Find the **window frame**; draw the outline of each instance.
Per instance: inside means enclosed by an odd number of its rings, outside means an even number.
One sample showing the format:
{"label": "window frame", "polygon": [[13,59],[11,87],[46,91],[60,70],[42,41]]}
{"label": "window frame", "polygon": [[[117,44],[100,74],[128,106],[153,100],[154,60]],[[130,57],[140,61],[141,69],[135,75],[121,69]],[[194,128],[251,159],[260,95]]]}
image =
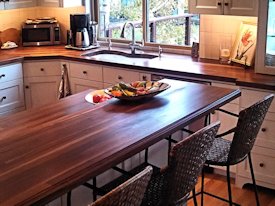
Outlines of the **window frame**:
{"label": "window frame", "polygon": [[[143,39],[145,39],[145,41],[144,42],[138,41],[135,42],[140,43],[144,43],[144,46],[148,47],[157,48],[160,46],[164,48],[170,49],[174,51],[184,50],[191,51],[192,45],[186,46],[188,45],[179,45],[163,44],[159,43],[151,42],[148,41],[150,33],[148,30],[149,26],[149,21],[148,23],[149,16],[148,11],[147,13],[149,1],[147,0],[142,0],[142,16],[143,20],[144,20],[142,24],[143,32]],[[89,13],[91,14],[91,19],[99,23],[99,0],[90,0],[90,3]],[[119,39],[111,38],[112,42],[117,43],[123,44],[127,44],[131,42],[131,40],[125,39]],[[99,37],[99,34],[98,36],[98,40],[101,41],[106,41],[107,39],[108,38]],[[89,0],[85,0],[88,1],[89,1]]]}

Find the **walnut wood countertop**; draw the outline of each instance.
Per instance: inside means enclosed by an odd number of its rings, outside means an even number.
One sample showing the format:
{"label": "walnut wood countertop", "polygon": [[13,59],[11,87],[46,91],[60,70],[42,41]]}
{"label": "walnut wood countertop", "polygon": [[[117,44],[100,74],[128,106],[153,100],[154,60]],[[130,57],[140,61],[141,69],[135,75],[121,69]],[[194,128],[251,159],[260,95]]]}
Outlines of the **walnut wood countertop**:
{"label": "walnut wood countertop", "polygon": [[64,46],[45,46],[41,47],[24,47],[8,50],[0,50],[0,65],[11,63],[18,61],[19,62],[25,60],[35,60],[58,59],[71,60],[83,62],[88,62],[110,66],[125,67],[129,69],[136,69],[153,73],[164,73],[168,75],[175,75],[183,77],[187,77],[198,78],[208,80],[214,80],[235,83],[236,85],[257,88],[272,90],[275,90],[275,76],[254,73],[254,70],[250,69],[243,69],[242,67],[209,63],[193,61],[190,56],[163,53],[162,58],[156,58],[151,60],[136,62],[134,63],[125,61],[118,59],[115,61],[110,62],[99,60],[95,58],[85,57],[81,56],[81,54],[99,50],[98,49],[86,51],[78,51],[65,49]]}
{"label": "walnut wood countertop", "polygon": [[170,88],[154,97],[140,102],[123,102],[114,98],[100,104],[93,105],[85,101],[84,97],[90,91],[86,91],[65,98],[55,103],[31,110],[21,112],[7,117],[0,120],[0,186],[0,205],[6,206],[11,205],[42,205],[78,186],[124,160],[141,151],[183,127],[200,118],[240,96],[240,91],[201,84],[165,79],[161,81],[171,84]]}

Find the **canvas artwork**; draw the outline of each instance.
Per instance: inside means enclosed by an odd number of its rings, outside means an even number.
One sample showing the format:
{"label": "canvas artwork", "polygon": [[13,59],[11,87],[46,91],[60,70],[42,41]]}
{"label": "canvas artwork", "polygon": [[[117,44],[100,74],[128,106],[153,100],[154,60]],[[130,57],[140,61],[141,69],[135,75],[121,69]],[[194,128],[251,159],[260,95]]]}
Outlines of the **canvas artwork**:
{"label": "canvas artwork", "polygon": [[239,63],[247,66],[251,66],[254,60],[256,46],[257,36],[257,26],[255,23],[243,22],[242,23],[234,44],[231,55],[231,61]]}

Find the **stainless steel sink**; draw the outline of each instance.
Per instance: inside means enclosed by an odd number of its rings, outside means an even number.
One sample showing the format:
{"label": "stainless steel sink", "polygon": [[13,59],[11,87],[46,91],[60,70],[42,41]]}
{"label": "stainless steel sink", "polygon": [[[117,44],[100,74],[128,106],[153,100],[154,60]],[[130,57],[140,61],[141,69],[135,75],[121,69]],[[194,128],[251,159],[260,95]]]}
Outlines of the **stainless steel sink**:
{"label": "stainless steel sink", "polygon": [[113,50],[101,50],[97,51],[84,54],[81,56],[90,57],[94,57],[95,59],[104,60],[115,60],[119,61],[124,59],[124,60],[128,59],[129,60],[147,60],[152,59],[158,57],[157,55],[147,54],[143,53],[139,53],[133,54],[121,51]]}

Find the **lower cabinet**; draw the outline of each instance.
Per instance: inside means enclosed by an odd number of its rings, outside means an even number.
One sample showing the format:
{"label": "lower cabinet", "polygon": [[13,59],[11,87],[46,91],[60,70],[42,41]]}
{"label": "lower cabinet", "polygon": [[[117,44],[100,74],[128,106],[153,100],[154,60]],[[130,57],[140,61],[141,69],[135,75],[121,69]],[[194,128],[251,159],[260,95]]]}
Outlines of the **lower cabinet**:
{"label": "lower cabinet", "polygon": [[32,77],[24,78],[25,94],[26,108],[28,109],[38,107],[52,103],[58,100],[58,90],[60,82],[61,77],[59,76],[46,76],[44,77]]}
{"label": "lower cabinet", "polygon": [[[256,139],[254,146],[251,153],[254,171],[257,185],[263,186],[268,188],[275,189],[275,153],[275,102],[274,99],[268,111],[264,121]],[[241,109],[245,108],[253,104],[269,94],[275,91],[257,90],[249,88],[242,88],[242,95],[240,101],[240,105]],[[249,164],[247,159],[241,163],[237,165],[236,182],[236,186],[241,187],[247,183],[251,183]]]}

